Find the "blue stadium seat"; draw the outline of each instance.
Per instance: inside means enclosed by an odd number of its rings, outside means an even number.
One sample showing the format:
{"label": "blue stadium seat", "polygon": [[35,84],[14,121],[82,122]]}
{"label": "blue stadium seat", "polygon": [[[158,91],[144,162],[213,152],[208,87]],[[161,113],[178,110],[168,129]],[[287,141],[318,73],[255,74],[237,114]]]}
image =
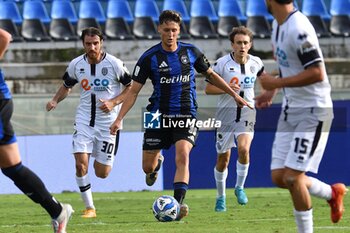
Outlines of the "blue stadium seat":
{"label": "blue stadium seat", "polygon": [[346,37],[350,36],[350,1],[348,0],[332,0],[331,3],[330,7],[330,11],[331,17],[329,31],[335,36],[341,36]]}
{"label": "blue stadium seat", "polygon": [[92,0],[83,0],[81,1],[80,1],[78,17],[80,19],[96,18],[94,19],[100,24],[104,25],[106,21],[106,17],[100,1]]}
{"label": "blue stadium seat", "polygon": [[59,41],[73,41],[78,39],[73,26],[71,22],[70,22],[68,18],[52,18],[49,29],[49,35],[50,35],[52,39]]}
{"label": "blue stadium seat", "polygon": [[183,0],[164,0],[163,9],[164,10],[174,10],[180,13],[184,22],[184,23],[188,25],[190,21],[190,16],[188,12],[187,8]]}
{"label": "blue stadium seat", "polygon": [[74,25],[76,25],[78,20],[78,17],[75,8],[73,4],[70,0],[54,0],[52,1],[51,10],[51,18],[54,19],[66,18],[67,19]]}
{"label": "blue stadium seat", "polygon": [[21,25],[23,20],[21,14],[17,5],[15,1],[0,1],[0,19],[10,19],[17,25]]}
{"label": "blue stadium seat", "polygon": [[124,18],[124,19],[128,24],[132,24],[134,20],[134,17],[130,6],[128,1],[126,0],[109,0],[107,4],[107,12],[106,14],[107,18]]}
{"label": "blue stadium seat", "polygon": [[[329,22],[331,17],[323,0],[304,0],[302,3],[302,12],[307,16],[314,16],[319,15],[326,23]],[[344,0],[342,1],[346,1],[348,0]]]}
{"label": "blue stadium seat", "polygon": [[158,23],[160,14],[158,6],[155,0],[136,0],[135,5],[134,14],[135,18],[138,17],[151,17],[154,22],[157,23]]}
{"label": "blue stadium seat", "polygon": [[49,16],[48,12],[44,3],[42,0],[25,0],[23,6],[23,19],[39,19],[44,25],[48,25],[50,23],[51,19]]}
{"label": "blue stadium seat", "polygon": [[218,22],[218,17],[215,9],[213,4],[211,0],[192,0],[191,3],[190,12],[190,16],[193,17],[199,17],[204,16],[208,17],[211,22],[215,24]]}
{"label": "blue stadium seat", "polygon": [[273,19],[273,16],[267,11],[267,7],[265,1],[261,0],[247,0],[246,11],[246,13],[247,17],[256,16],[263,16],[271,23]]}
{"label": "blue stadium seat", "polygon": [[39,18],[24,18],[22,25],[22,28],[21,33],[23,38],[28,41],[35,41],[39,42],[44,41],[50,41],[51,39],[47,32],[46,26],[44,24]]}
{"label": "blue stadium seat", "polygon": [[245,24],[247,19],[246,15],[243,13],[237,0],[220,0],[219,2],[218,11],[218,15],[220,19],[220,17],[235,16],[241,23]]}
{"label": "blue stadium seat", "polygon": [[331,16],[336,15],[350,15],[350,0],[332,0],[330,6],[330,14]]}
{"label": "blue stadium seat", "polygon": [[10,19],[0,19],[0,27],[8,32],[12,35],[12,41],[15,42],[22,42],[23,40],[23,39],[18,30],[18,28],[14,22]]}
{"label": "blue stadium seat", "polygon": [[190,37],[190,33],[189,35],[187,27],[188,28],[190,21],[190,17],[186,6],[183,0],[164,0],[163,9],[164,10],[174,10],[180,13],[182,18],[182,23],[180,26],[180,33],[179,38],[184,39],[189,39]]}
{"label": "blue stadium seat", "polygon": [[328,30],[328,26],[330,22],[331,17],[327,10],[326,6],[323,0],[314,0],[312,1],[303,1],[302,6],[302,11],[308,18],[312,24],[315,29],[316,33],[318,37],[326,37],[330,36],[330,34]]}
{"label": "blue stadium seat", "polygon": [[211,38],[216,38],[219,36],[218,35],[212,22],[213,21],[210,21],[209,17],[205,16],[197,16],[195,17],[191,17],[189,28],[189,31],[190,35],[196,38],[200,38],[204,39]]}

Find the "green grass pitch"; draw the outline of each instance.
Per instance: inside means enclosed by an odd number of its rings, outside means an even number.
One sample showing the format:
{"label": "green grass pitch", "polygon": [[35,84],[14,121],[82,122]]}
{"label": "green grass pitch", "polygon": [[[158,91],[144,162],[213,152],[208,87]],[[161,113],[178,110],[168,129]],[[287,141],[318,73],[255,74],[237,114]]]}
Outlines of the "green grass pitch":
{"label": "green grass pitch", "polygon": [[[172,195],[172,190],[167,190],[160,192],[152,192],[148,191],[134,192],[94,193],[95,205],[97,209],[97,219],[83,219],[79,216],[84,207],[79,193],[66,193],[54,195],[58,200],[72,204],[75,212],[67,228],[67,233],[126,233],[130,232],[169,233],[253,233],[296,233],[296,227],[294,221],[292,205],[288,191],[275,188],[247,188],[246,192],[250,202],[245,206],[238,205],[232,189],[227,189],[227,212],[217,214],[214,210],[216,190],[188,190],[185,202],[191,207],[189,216],[178,222],[163,223],[157,222],[152,213],[151,207],[155,198],[163,194]],[[44,210],[31,202],[25,195],[0,195],[0,233],[41,233],[52,232],[50,219]],[[337,225],[330,222],[330,210],[327,203],[323,200],[313,198],[314,233],[341,233],[350,232],[350,194],[345,199],[345,207],[349,208],[349,212],[345,212],[342,220]]]}

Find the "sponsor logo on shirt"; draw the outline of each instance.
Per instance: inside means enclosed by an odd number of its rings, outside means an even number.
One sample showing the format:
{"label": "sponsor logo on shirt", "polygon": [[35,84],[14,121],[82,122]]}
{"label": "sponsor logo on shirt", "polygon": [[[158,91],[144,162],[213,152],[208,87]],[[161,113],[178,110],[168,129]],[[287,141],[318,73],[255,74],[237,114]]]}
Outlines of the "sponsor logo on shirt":
{"label": "sponsor logo on shirt", "polygon": [[161,77],[160,79],[160,83],[163,84],[180,83],[185,83],[190,81],[190,76],[188,75],[177,75],[179,76],[165,77]]}

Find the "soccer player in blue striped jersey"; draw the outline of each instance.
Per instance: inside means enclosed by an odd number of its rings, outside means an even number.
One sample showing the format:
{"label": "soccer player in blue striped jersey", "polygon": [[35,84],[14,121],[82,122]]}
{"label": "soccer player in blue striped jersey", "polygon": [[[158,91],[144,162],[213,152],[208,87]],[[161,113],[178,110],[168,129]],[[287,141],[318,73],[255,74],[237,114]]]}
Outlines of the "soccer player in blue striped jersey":
{"label": "soccer player in blue striped jersey", "polygon": [[174,196],[181,206],[181,210],[178,219],[180,219],[188,214],[188,206],[183,203],[188,187],[189,179],[189,155],[192,148],[195,144],[198,128],[194,125],[182,125],[182,123],[191,121],[196,118],[197,107],[196,94],[195,71],[204,75],[212,83],[233,97],[232,101],[236,101],[238,106],[250,105],[234,91],[230,87],[225,81],[211,69],[207,59],[201,51],[192,44],[178,42],[177,39],[180,32],[181,17],[179,13],[171,10],[164,10],[159,17],[159,22],[158,31],[161,37],[161,42],[148,49],[139,59],[133,71],[133,84],[129,93],[123,104],[118,116],[110,128],[111,134],[116,134],[121,126],[121,121],[134,104],[139,93],[148,78],[150,79],[154,88],[153,92],[149,100],[148,111],[154,113],[154,118],[158,118],[161,114],[164,123],[165,118],[173,123],[168,127],[160,127],[160,129],[146,129],[144,134],[143,151],[143,170],[146,174],[146,184],[153,185],[156,180],[158,171],[163,161],[161,150],[169,148],[173,144],[175,144],[176,156],[176,170],[174,178]]}
{"label": "soccer player in blue striped jersey", "polygon": [[[15,133],[11,124],[11,119],[13,111],[13,105],[11,93],[5,81],[4,76],[0,68],[0,167],[3,174],[11,179],[18,188],[34,202],[40,204],[48,213],[51,216],[54,233],[66,233],[66,226],[73,212],[72,206],[68,204],[63,204],[57,201],[48,191],[40,178],[22,163],[16,137]],[[10,34],[6,31],[0,28],[0,59],[3,57],[12,39]]]}

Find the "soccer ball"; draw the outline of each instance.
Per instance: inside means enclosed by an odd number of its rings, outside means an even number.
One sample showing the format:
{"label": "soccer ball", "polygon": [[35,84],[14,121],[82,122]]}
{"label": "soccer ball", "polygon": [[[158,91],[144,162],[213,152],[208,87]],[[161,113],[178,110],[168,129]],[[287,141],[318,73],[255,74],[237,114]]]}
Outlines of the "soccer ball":
{"label": "soccer ball", "polygon": [[153,213],[155,217],[158,221],[165,222],[175,221],[179,214],[180,210],[180,206],[176,199],[173,197],[168,195],[164,195],[159,197],[154,201],[153,206]]}

